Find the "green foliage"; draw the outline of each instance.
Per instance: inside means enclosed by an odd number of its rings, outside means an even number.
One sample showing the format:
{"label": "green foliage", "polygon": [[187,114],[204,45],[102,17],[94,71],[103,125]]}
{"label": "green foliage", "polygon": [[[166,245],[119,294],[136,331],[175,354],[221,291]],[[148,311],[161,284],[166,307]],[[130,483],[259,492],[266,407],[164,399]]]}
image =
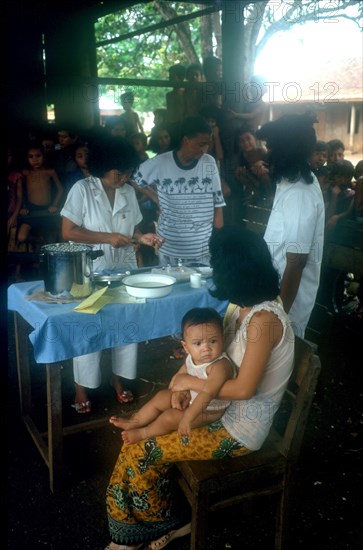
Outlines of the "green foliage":
{"label": "green foliage", "polygon": [[[97,47],[97,56],[98,76],[102,78],[108,77],[121,78],[135,78],[168,80],[168,68],[175,63],[190,64],[178,40],[174,27],[167,27],[162,29],[132,37],[123,41],[119,41]],[[96,43],[112,39],[162,21],[162,17],[151,3],[137,5],[122,11],[110,14],[97,20],[95,27],[95,33]],[[135,96],[135,110],[139,112],[152,111],[156,108],[165,107],[165,95],[171,88],[149,87],[139,87],[131,86]],[[112,97],[116,104],[120,104],[120,95],[125,91],[126,87],[111,85],[105,85],[100,88],[100,94]],[[193,45],[200,56],[200,41],[199,18],[188,22],[190,27]],[[178,15],[183,15],[197,10],[192,3],[170,2]]]}

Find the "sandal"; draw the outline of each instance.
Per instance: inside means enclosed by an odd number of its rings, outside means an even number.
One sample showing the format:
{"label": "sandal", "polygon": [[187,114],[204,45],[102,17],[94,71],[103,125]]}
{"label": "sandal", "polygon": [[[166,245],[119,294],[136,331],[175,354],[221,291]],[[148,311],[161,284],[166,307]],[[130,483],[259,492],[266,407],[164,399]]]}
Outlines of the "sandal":
{"label": "sandal", "polygon": [[174,349],[173,353],[173,357],[176,359],[184,359],[186,356],[187,355],[183,347],[181,346]]}
{"label": "sandal", "polygon": [[91,411],[91,402],[88,400],[84,402],[76,402],[70,406],[76,410],[77,413],[81,414],[90,413]]}
{"label": "sandal", "polygon": [[173,540],[184,536],[191,533],[191,523],[189,523],[176,530],[173,530],[167,533],[158,539],[150,542],[146,548],[149,550],[159,550],[163,548],[169,544]]}
{"label": "sandal", "polygon": [[137,550],[143,546],[143,542],[142,544],[134,545],[129,545],[117,544],[113,542],[110,542],[104,550]]}
{"label": "sandal", "polygon": [[117,397],[117,401],[122,404],[134,402],[134,397],[133,393],[129,390],[125,390],[123,391],[115,397]]}

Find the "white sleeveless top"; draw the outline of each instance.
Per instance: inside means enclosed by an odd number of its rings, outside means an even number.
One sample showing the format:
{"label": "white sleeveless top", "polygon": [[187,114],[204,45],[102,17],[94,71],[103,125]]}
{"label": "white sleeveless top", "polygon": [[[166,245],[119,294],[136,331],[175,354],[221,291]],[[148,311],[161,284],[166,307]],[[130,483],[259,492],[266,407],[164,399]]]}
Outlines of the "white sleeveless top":
{"label": "white sleeveless top", "polygon": [[[222,353],[219,357],[214,360],[210,362],[199,365],[195,365],[190,354],[189,353],[187,357],[185,362],[187,369],[187,373],[200,379],[206,380],[208,378],[207,367],[218,361],[223,358],[226,358],[230,362],[233,369],[233,379],[236,375],[236,370],[233,364],[230,360],[226,353]],[[217,399],[213,399],[208,405],[205,410],[210,411],[214,411],[223,410],[229,406],[231,402],[226,400]],[[191,404],[199,393],[190,389],[191,398],[189,404]]]}
{"label": "white sleeveless top", "polygon": [[227,322],[224,330],[225,340],[225,348],[229,356],[239,369],[246,349],[247,339],[247,326],[253,322],[253,315],[257,312],[263,310],[274,312],[283,325],[283,335],[277,346],[273,349],[255,394],[250,400],[233,400],[221,419],[224,426],[231,435],[250,450],[258,450],[262,445],[269,432],[272,423],[273,417],[279,406],[293,368],[294,350],[294,336],[289,319],[282,307],[277,301],[267,301],[253,307],[243,320],[239,329],[235,331],[236,322],[239,317],[239,309],[238,305]]}

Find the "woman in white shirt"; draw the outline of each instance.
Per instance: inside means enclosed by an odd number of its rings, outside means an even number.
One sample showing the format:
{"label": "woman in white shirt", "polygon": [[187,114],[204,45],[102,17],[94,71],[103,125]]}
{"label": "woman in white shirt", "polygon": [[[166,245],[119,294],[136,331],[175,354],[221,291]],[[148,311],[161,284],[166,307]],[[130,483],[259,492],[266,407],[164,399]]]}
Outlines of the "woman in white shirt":
{"label": "woman in white shirt", "polygon": [[325,210],[323,197],[318,180],[311,170],[309,162],[316,143],[316,134],[312,124],[316,121],[307,115],[286,115],[277,120],[266,124],[256,133],[258,138],[266,141],[269,152],[269,165],[271,177],[276,189],[271,213],[264,236],[281,279],[280,285],[281,289],[280,296],[283,302],[284,310],[288,313],[295,334],[303,338],[314,305],[319,284],[324,241]]}
{"label": "woman in white shirt", "polygon": [[[94,261],[94,271],[124,268],[133,269],[137,267],[134,241],[157,249],[163,241],[154,233],[142,234],[138,228],[142,218],[134,189],[127,183],[140,162],[138,156],[132,145],[120,137],[111,137],[94,144],[90,154],[89,165],[91,176],[75,183],[70,190],[61,213],[62,217],[62,239],[93,245],[105,254]],[[87,388],[97,388],[101,382],[100,363],[101,351],[73,358],[73,365],[76,390],[74,407],[78,413],[87,413],[91,411],[91,403],[87,394]],[[112,360],[113,382],[119,403],[128,403],[134,399],[130,390],[123,390],[121,378],[134,379],[136,375],[137,353],[137,343],[112,348]]]}

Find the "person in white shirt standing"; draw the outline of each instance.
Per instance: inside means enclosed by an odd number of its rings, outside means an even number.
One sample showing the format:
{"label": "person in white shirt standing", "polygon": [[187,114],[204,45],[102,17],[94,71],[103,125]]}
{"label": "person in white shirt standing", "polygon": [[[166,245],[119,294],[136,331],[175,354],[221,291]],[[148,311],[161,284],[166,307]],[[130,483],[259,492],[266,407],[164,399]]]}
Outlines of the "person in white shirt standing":
{"label": "person in white shirt standing", "polygon": [[257,137],[266,142],[269,153],[269,167],[271,176],[276,189],[271,213],[264,236],[281,279],[281,290],[280,294],[285,310],[288,314],[295,334],[303,338],[314,305],[319,284],[324,241],[324,229],[325,219],[324,202],[318,180],[312,172],[308,162],[316,143],[316,135],[313,125],[315,121],[308,115],[285,115],[275,121],[265,124],[257,133]]}

